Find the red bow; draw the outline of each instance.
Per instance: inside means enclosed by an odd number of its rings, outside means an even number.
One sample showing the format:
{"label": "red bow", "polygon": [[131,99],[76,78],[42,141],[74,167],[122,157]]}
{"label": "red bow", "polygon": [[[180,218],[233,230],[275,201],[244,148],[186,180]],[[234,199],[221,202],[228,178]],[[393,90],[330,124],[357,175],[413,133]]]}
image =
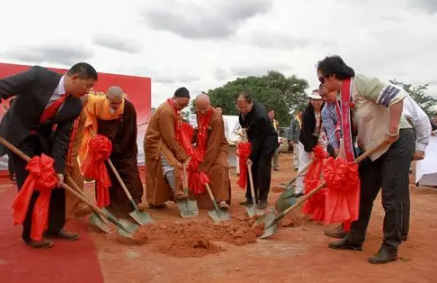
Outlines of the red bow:
{"label": "red bow", "polygon": [[325,222],[328,224],[342,222],[349,223],[358,219],[359,209],[359,205],[360,185],[358,173],[358,165],[354,163],[348,164],[345,160],[338,158],[334,160],[331,156],[325,164],[323,172],[325,181],[327,184],[327,189],[325,209]]}
{"label": "red bow", "polygon": [[13,215],[15,225],[23,223],[25,219],[31,197],[34,191],[39,191],[40,193],[34,207],[32,217],[32,221],[31,240],[40,241],[44,232],[48,226],[48,217],[50,198],[52,190],[57,186],[57,178],[56,173],[53,167],[54,161],[52,158],[46,155],[42,154],[41,157],[37,156],[33,157],[26,166],[26,170],[28,170],[29,174],[15,199],[12,207],[14,211]]}
{"label": "red bow", "polygon": [[251,152],[251,146],[250,142],[241,142],[237,144],[237,149],[236,154],[239,158],[239,170],[240,170],[239,174],[239,178],[237,182],[237,183],[242,189],[246,189],[247,183],[247,166],[246,164]]}
{"label": "red bow", "polygon": [[106,137],[102,135],[96,135],[90,139],[88,144],[89,150],[85,158],[81,167],[84,177],[96,180],[97,184],[97,189],[96,193],[97,197],[97,204],[100,208],[105,207],[110,204],[109,192],[109,188],[112,184],[109,174],[105,165],[105,161],[109,160],[112,150],[112,144],[110,140]]}
{"label": "red bow", "polygon": [[[327,157],[327,153],[319,144],[313,148],[314,156],[315,157],[308,170],[305,176],[304,180],[305,190],[305,194],[309,193],[322,183],[321,177],[323,166],[323,162]],[[324,221],[325,199],[326,189],[322,189],[322,190],[312,196],[303,206],[302,211],[304,213],[312,216],[313,220],[318,221]]]}

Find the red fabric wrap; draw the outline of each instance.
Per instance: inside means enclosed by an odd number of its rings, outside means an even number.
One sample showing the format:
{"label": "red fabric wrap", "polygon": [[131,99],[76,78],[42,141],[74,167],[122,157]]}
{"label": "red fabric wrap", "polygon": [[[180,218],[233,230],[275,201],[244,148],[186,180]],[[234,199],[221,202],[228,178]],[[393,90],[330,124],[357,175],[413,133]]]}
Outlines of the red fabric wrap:
{"label": "red fabric wrap", "polygon": [[39,191],[39,195],[35,204],[32,215],[32,221],[31,240],[40,241],[44,232],[48,226],[48,217],[50,198],[52,190],[56,187],[58,181],[56,173],[53,167],[54,161],[52,158],[46,155],[42,154],[41,157],[37,156],[33,157],[26,166],[26,170],[29,171],[29,174],[15,199],[12,207],[14,211],[13,214],[15,225],[23,223],[25,219],[31,197],[34,191]]}
{"label": "red fabric wrap", "polygon": [[192,141],[194,136],[194,129],[192,125],[188,123],[183,122],[182,124],[182,128],[185,132],[188,137],[190,141]]}
{"label": "red fabric wrap", "polygon": [[325,207],[325,223],[329,224],[343,222],[345,231],[350,230],[350,222],[357,220],[359,212],[359,205],[360,185],[358,171],[358,164],[352,163],[348,164],[345,160],[338,158],[334,160],[331,156],[326,162],[323,171],[325,181],[327,184],[327,189]]}
{"label": "red fabric wrap", "polygon": [[207,146],[208,132],[210,123],[214,109],[210,108],[205,114],[198,114],[197,117],[198,126],[197,129],[196,148],[194,150],[194,154],[191,155],[190,163],[188,168],[189,172],[189,187],[191,191],[195,194],[200,194],[204,192],[206,188],[206,184],[210,182],[209,178],[205,172],[199,170],[199,165],[203,162],[206,151]]}
{"label": "red fabric wrap", "polygon": [[109,188],[112,184],[109,174],[105,165],[105,161],[109,160],[112,150],[112,144],[110,140],[105,136],[101,135],[96,135],[89,140],[88,147],[88,152],[81,166],[81,170],[85,178],[95,179],[97,183],[97,188],[96,192],[97,196],[97,206],[101,208],[105,207],[110,204]]}
{"label": "red fabric wrap", "polygon": [[246,163],[251,152],[251,146],[250,142],[241,142],[237,144],[237,149],[236,154],[239,158],[239,170],[240,170],[239,174],[239,178],[237,182],[237,183],[242,189],[246,189],[247,183],[247,167]]}
{"label": "red fabric wrap", "polygon": [[[328,155],[326,151],[318,144],[313,150],[315,158],[308,169],[304,179],[305,190],[305,194],[309,193],[322,183],[322,179],[321,179],[323,167],[323,163]],[[312,216],[313,220],[318,221],[324,221],[325,201],[326,189],[324,188],[312,196],[304,205],[301,212]]]}

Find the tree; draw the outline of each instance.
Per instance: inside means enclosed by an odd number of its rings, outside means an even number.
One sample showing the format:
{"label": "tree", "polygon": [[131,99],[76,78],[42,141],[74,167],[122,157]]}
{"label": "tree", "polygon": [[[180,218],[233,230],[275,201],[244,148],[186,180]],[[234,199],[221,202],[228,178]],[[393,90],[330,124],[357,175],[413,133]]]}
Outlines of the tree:
{"label": "tree", "polygon": [[423,85],[413,86],[412,84],[408,84],[395,80],[390,80],[391,83],[402,87],[416,102],[424,111],[429,117],[433,116],[435,111],[436,110],[434,110],[437,105],[437,99],[432,97],[426,93],[429,85],[428,83]]}
{"label": "tree", "polygon": [[[238,78],[235,80],[227,83],[223,86],[208,91],[212,104],[216,107],[218,106],[222,108],[225,115],[237,115],[238,112],[235,106],[235,96],[243,91],[247,91],[252,94],[253,98],[264,105],[266,109],[271,109],[275,110],[276,118],[281,126],[288,126],[290,121],[290,113],[303,109],[308,100],[305,90],[308,86],[307,81],[294,75],[287,77],[282,73],[275,71],[270,71],[266,75],[259,77],[251,76],[243,78]],[[192,106],[192,111],[195,109]]]}

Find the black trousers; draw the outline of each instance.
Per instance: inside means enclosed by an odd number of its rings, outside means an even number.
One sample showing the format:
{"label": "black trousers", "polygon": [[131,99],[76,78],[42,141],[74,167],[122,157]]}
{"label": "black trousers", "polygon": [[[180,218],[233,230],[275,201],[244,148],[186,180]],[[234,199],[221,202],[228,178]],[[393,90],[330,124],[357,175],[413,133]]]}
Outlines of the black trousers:
{"label": "black trousers", "polygon": [[382,187],[382,203],[385,213],[383,228],[384,237],[383,241],[383,245],[390,249],[397,249],[401,242],[401,237],[403,226],[403,202],[406,196],[409,182],[409,170],[415,147],[415,142],[414,131],[411,129],[401,129],[399,140],[392,144],[386,153],[373,162],[369,159],[362,161],[359,167],[359,172],[361,185],[360,204],[359,219],[352,223],[351,230],[348,236],[351,241],[355,243],[361,243],[365,240],[365,236],[372,210],[374,201],[381,187]]}
{"label": "black trousers", "polygon": [[[59,232],[63,227],[65,223],[65,190],[62,188],[55,188],[52,192],[49,205],[49,217],[48,232],[53,233]],[[19,192],[28,175],[28,171],[25,168],[28,163],[12,152],[8,153],[11,158],[14,165],[16,177],[16,181]],[[18,147],[18,148],[31,158],[36,155],[43,153],[43,149],[37,136],[31,135],[26,138]],[[32,219],[33,209],[40,192],[34,192],[31,198],[26,216],[23,226],[22,237],[24,241],[31,241],[30,237],[32,225]]]}
{"label": "black trousers", "polygon": [[[279,145],[277,141],[277,136],[272,139],[268,138],[266,143],[269,147],[264,148],[257,157],[253,160],[252,169],[252,173],[255,190],[255,197],[257,202],[262,201],[267,201],[270,188],[271,180],[272,162],[272,158],[275,152]],[[247,176],[247,180],[246,199],[251,200],[252,194],[249,180],[249,176]]]}
{"label": "black trousers", "polygon": [[8,169],[9,175],[13,175],[15,174],[15,170],[14,165],[8,152]]}

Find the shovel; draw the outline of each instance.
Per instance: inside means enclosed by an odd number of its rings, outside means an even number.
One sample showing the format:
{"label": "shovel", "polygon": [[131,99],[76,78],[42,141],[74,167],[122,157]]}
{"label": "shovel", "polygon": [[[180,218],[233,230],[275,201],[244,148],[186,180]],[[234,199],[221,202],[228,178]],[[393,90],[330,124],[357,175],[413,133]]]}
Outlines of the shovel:
{"label": "shovel", "polygon": [[[133,235],[138,228],[138,225],[131,223],[128,224],[120,222],[118,219],[108,212],[101,209],[95,205],[84,196],[76,191],[65,183],[62,183],[62,187],[68,192],[79,199],[90,207],[94,211],[115,225],[118,229],[118,234],[124,237],[133,238]],[[0,135],[0,143],[2,144],[11,151],[16,154],[27,162],[31,159],[25,154],[17,148],[2,137]]]}
{"label": "shovel", "polygon": [[213,210],[209,210],[208,213],[208,214],[212,219],[214,222],[218,223],[222,221],[226,221],[231,219],[231,218],[230,214],[226,211],[219,208],[210,188],[209,184],[206,184],[206,188],[208,192],[210,198],[213,204],[214,208]]}
{"label": "shovel", "polygon": [[249,217],[252,217],[256,215],[256,202],[255,189],[254,187],[252,174],[251,165],[247,165],[249,177],[250,187],[252,200],[252,204],[251,206],[247,205],[246,208],[247,213]]}
{"label": "shovel", "polygon": [[[105,223],[102,217],[94,212],[90,217],[89,220],[92,225],[96,227],[102,231],[106,233],[110,233],[111,230],[110,229],[107,224],[108,223]],[[83,193],[73,179],[68,175],[66,177],[68,181],[72,184],[72,186],[75,190],[77,192],[83,195]]]}
{"label": "shovel", "polygon": [[140,211],[137,205],[133,199],[125,184],[110,159],[108,159],[107,162],[117,179],[124,191],[133,209],[129,214],[137,223],[141,225],[145,225],[150,223],[153,222],[153,218],[146,212],[144,212]]}
{"label": "shovel", "polygon": [[[326,181],[321,184],[309,193],[301,198],[296,203],[277,215],[270,213],[266,214],[261,217],[255,222],[254,226],[263,222],[264,226],[264,232],[259,238],[263,239],[267,238],[271,236],[277,232],[277,225],[278,221],[282,219],[286,215],[298,207],[312,196],[318,192],[324,187],[326,186]],[[387,143],[384,141],[379,144],[361,155],[355,160],[355,164],[360,162],[378,150]]]}
{"label": "shovel", "polygon": [[197,217],[199,213],[197,204],[196,200],[190,200],[189,198],[188,185],[188,176],[186,167],[189,160],[183,164],[183,183],[184,191],[187,196],[187,198],[186,199],[177,201],[178,207],[182,218],[190,218]]}
{"label": "shovel", "polygon": [[[137,205],[133,199],[129,191],[126,186],[115,167],[110,159],[109,160],[108,158],[107,163],[111,169],[122,188],[128,199],[133,209],[129,214],[138,224],[143,225],[153,222],[153,220],[151,216],[146,212],[144,212],[140,211]],[[93,129],[92,131],[91,129],[91,133],[93,137],[97,135],[96,134]]]}
{"label": "shovel", "polygon": [[296,195],[294,191],[290,187],[297,179],[300,176],[306,172],[312,163],[311,161],[309,164],[305,166],[302,170],[298,172],[296,176],[286,185],[286,189],[279,197],[276,202],[275,206],[279,211],[283,211],[292,205],[296,203]]}

